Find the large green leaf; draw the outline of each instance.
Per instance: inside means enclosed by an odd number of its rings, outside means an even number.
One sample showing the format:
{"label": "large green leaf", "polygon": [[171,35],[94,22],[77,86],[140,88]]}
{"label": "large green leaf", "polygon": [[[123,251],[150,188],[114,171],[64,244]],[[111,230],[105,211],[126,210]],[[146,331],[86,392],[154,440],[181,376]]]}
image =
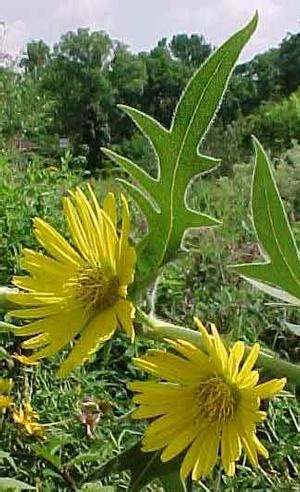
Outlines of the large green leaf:
{"label": "large green leaf", "polygon": [[88,478],[89,481],[96,481],[101,480],[113,473],[119,473],[123,471],[130,471],[130,482],[128,490],[131,492],[137,492],[155,479],[161,479],[166,492],[185,492],[186,488],[184,483],[179,476],[179,458],[166,463],[162,463],[159,456],[160,452],[144,453],[141,449],[141,443],[139,442],[131,448],[120,454],[95,471]]}
{"label": "large green leaf", "polygon": [[258,288],[274,297],[294,305],[300,306],[300,266],[298,248],[284,208],[273,174],[270,163],[264,150],[260,143],[254,138],[256,161],[253,178],[251,206],[254,226],[262,254],[267,261],[250,264],[243,264],[230,266]]}
{"label": "large green leaf", "polygon": [[120,108],[128,114],[149,140],[155,151],[158,163],[157,178],[153,178],[131,161],[108,149],[103,149],[104,153],[119,164],[131,177],[136,184],[122,180],[125,187],[145,214],[148,224],[148,234],[139,246],[139,259],[136,277],[136,282],[145,285],[157,272],[160,267],[176,256],[180,248],[185,231],[190,228],[206,227],[220,224],[217,220],[188,207],[186,201],[187,188],[194,176],[210,171],[219,161],[199,153],[199,147],[219,107],[236,61],[242,49],[256,28],[257,13],[249,24],[234,35],[210,56],[189,82],[179,101],[169,130],[165,128],[153,118],[133,108],[121,105]]}

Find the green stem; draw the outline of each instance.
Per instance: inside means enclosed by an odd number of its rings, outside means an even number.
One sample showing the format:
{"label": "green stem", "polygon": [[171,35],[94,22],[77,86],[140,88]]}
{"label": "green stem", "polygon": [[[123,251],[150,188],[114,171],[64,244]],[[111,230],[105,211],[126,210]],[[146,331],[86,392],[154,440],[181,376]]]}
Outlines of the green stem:
{"label": "green stem", "polygon": [[[142,337],[159,340],[163,340],[167,338],[174,339],[181,339],[189,341],[200,348],[205,351],[201,334],[197,331],[173,324],[165,322],[149,316],[139,309],[137,312],[137,321],[140,321],[143,325],[141,330],[138,334]],[[261,350],[257,363],[265,372],[273,376],[280,377],[286,377],[290,383],[300,386],[300,365],[294,364],[279,358],[274,355],[267,354],[262,351]],[[252,347],[246,347],[246,351],[249,352]]]}

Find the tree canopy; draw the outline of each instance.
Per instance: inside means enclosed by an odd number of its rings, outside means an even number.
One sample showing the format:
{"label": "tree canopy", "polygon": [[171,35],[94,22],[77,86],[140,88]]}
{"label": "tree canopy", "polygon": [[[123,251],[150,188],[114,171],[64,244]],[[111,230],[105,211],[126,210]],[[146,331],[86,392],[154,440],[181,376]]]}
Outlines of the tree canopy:
{"label": "tree canopy", "polygon": [[[41,141],[41,134],[68,138],[75,154],[85,155],[88,168],[92,171],[103,167],[106,161],[100,149],[109,144],[123,146],[136,156],[140,153],[141,160],[150,155],[129,118],[117,109],[117,102],[137,107],[150,114],[168,128],[179,96],[191,74],[201,65],[214,49],[202,35],[179,33],[170,39],[162,38],[150,52],[132,53],[126,45],[110,38],[108,34],[102,31],[91,32],[88,28],[65,33],[52,49],[42,40],[28,42],[18,69],[14,71],[2,69],[0,73],[0,112],[1,116],[0,139],[2,146],[12,141],[15,136],[25,136]],[[240,118],[258,111],[261,106],[272,101],[276,103],[298,89],[300,84],[300,34],[288,34],[280,45],[254,57],[251,61],[237,66],[216,123],[224,128]]]}

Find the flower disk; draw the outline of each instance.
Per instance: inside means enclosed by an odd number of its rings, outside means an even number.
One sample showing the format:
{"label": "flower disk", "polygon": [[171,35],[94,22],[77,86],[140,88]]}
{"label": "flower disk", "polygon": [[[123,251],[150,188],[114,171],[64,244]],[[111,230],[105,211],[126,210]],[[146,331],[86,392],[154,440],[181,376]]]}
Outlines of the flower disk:
{"label": "flower disk", "polygon": [[191,474],[194,480],[207,475],[217,462],[219,454],[226,473],[232,476],[235,472],[235,464],[244,449],[250,462],[255,468],[258,464],[258,453],[268,458],[268,452],[256,436],[256,424],[264,420],[267,414],[260,410],[260,398],[271,398],[281,391],[286,383],[286,379],[275,379],[257,386],[259,375],[253,368],[259,354],[259,345],[255,344],[245,359],[245,344],[239,341],[228,351],[224,345],[214,324],[210,336],[198,319],[195,320],[202,334],[204,350],[184,340],[168,341],[178,354],[160,351],[151,351],[143,357],[135,360],[136,364],[145,371],[157,377],[161,381],[135,382],[129,383],[129,388],[137,393],[132,400],[140,406],[132,412],[135,419],[154,419],[146,429],[142,447],[145,452],[163,449],[161,461],[168,461],[185,451],[180,472],[183,479]]}
{"label": "flower disk", "polygon": [[48,255],[26,249],[23,251],[22,266],[31,275],[14,277],[13,283],[23,291],[10,296],[10,300],[20,306],[9,314],[30,322],[14,331],[18,336],[34,336],[22,343],[23,348],[36,350],[26,359],[28,364],[33,363],[41,358],[51,356],[76,339],[74,348],[59,369],[59,375],[63,376],[85,361],[106,341],[112,337],[119,324],[133,341],[134,337],[133,323],[134,307],[127,299],[127,287],[133,280],[136,257],[134,248],[128,244],[130,226],[129,211],[126,199],[122,195],[122,226],[120,234],[117,233],[117,213],[114,195],[110,192],[106,197],[101,209],[93,192],[89,187],[90,199],[78,188],[75,192],[70,193],[71,197],[64,199],[65,213],[68,227],[74,246],[70,244],[51,226],[39,218],[34,219],[35,233],[36,238],[46,251]]}

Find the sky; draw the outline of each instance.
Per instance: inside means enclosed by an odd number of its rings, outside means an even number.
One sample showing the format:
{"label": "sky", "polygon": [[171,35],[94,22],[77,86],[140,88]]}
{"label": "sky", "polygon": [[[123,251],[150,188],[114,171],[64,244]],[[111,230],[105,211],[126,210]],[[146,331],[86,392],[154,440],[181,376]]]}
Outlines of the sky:
{"label": "sky", "polygon": [[163,37],[170,37],[178,32],[203,34],[207,40],[214,45],[218,45],[247,22],[257,8],[260,15],[260,26],[242,55],[242,59],[246,60],[251,58],[257,53],[277,45],[288,32],[298,32],[300,28],[300,0],[150,0],[0,0],[0,21],[6,22],[7,30],[5,37],[1,34],[0,45],[6,52],[15,53],[22,49],[29,40],[42,39],[51,44],[57,41],[61,34],[79,27],[89,27],[93,30],[106,30],[112,38],[122,41],[134,52],[149,50]]}

